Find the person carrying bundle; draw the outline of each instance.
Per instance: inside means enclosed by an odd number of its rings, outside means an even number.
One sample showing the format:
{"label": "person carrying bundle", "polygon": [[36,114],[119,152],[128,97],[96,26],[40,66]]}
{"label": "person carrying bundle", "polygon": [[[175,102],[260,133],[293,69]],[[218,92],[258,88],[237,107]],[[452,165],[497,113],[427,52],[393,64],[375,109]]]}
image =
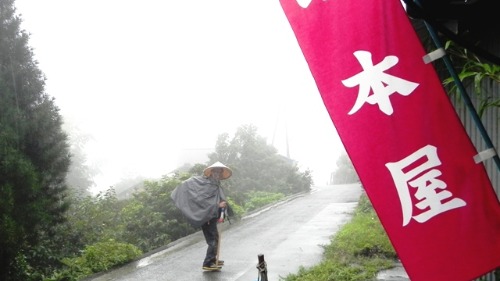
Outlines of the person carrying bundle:
{"label": "person carrying bundle", "polygon": [[217,224],[224,215],[228,207],[227,201],[219,182],[232,176],[232,170],[220,162],[217,162],[203,170],[203,176],[193,176],[183,182],[175,188],[171,195],[171,198],[176,206],[193,226],[201,228],[208,246],[202,269],[209,271],[219,271],[225,263],[219,257],[220,236],[218,231]]}

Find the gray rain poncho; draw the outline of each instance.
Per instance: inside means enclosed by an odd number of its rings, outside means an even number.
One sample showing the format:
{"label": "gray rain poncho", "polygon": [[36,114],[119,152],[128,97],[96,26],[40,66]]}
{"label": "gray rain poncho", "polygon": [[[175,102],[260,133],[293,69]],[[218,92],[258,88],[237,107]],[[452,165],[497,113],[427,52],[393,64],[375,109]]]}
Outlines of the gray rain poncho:
{"label": "gray rain poncho", "polygon": [[200,176],[193,176],[185,181],[175,188],[171,194],[171,198],[177,208],[179,208],[183,214],[193,226],[198,227],[202,225],[211,219],[218,217],[219,202],[222,200],[226,201],[222,190],[217,182],[209,178]]}

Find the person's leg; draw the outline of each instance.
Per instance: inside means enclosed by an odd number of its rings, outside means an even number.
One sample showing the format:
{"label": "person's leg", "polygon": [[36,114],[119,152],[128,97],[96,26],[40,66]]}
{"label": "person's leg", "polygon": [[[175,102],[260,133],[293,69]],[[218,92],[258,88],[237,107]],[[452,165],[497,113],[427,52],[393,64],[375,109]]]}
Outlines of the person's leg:
{"label": "person's leg", "polygon": [[205,259],[204,258],[203,266],[210,266],[210,265],[215,263],[216,259],[217,251],[218,239],[217,222],[217,218],[211,220],[203,225],[202,224],[202,229],[206,242],[208,246]]}

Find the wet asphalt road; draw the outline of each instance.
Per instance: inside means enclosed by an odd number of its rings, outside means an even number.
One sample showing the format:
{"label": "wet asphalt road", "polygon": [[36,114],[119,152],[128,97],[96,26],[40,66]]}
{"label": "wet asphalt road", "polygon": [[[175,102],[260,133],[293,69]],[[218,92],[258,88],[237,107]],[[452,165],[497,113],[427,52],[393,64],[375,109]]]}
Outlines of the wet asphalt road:
{"label": "wet asphalt road", "polygon": [[296,273],[301,266],[308,267],[321,262],[323,250],[322,245],[328,244],[331,236],[345,223],[349,221],[362,191],[360,184],[352,185],[342,185],[314,187],[312,191],[248,216],[238,222],[229,225],[227,222],[219,226],[221,233],[221,259],[225,261],[225,265],[220,272],[205,272],[201,270],[202,263],[207,247],[202,234],[198,232],[192,235],[172,243],[169,247],[120,268],[99,276],[85,280],[100,281],[118,280],[123,281],[151,280],[184,281],[240,281],[254,281],[258,279],[257,263],[259,254],[263,254],[267,263],[268,281],[277,281],[291,273]]}

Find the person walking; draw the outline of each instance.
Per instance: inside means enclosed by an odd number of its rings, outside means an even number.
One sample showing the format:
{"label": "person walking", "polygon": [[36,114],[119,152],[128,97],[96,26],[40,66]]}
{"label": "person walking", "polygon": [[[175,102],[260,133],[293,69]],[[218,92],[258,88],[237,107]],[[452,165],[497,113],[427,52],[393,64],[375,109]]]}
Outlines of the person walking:
{"label": "person walking", "polygon": [[219,182],[232,176],[232,170],[220,162],[217,162],[204,169],[203,176],[193,176],[185,181],[175,188],[171,195],[171,198],[176,206],[193,226],[200,227],[202,231],[208,246],[205,258],[201,269],[209,271],[216,271],[221,269],[225,262],[219,259],[219,232],[217,226],[220,215],[220,210],[225,210],[229,207],[222,189]]}

